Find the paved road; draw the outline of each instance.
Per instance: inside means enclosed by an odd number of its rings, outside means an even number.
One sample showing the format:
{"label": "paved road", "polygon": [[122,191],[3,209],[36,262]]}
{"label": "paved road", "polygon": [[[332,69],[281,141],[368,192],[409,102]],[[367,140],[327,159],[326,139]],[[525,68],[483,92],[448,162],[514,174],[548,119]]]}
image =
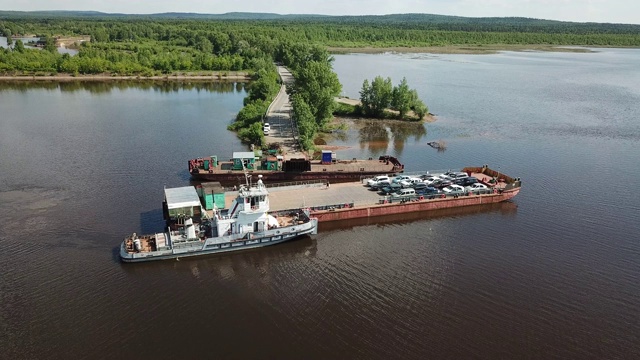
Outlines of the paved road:
{"label": "paved road", "polygon": [[295,125],[290,116],[291,106],[288,95],[286,92],[286,85],[294,82],[293,76],[289,70],[283,66],[278,66],[278,71],[283,82],[279,92],[269,108],[265,121],[270,124],[271,129],[269,134],[265,136],[265,141],[269,144],[276,143],[280,143],[286,158],[297,158],[307,156],[300,150],[297,138],[297,132],[295,129]]}

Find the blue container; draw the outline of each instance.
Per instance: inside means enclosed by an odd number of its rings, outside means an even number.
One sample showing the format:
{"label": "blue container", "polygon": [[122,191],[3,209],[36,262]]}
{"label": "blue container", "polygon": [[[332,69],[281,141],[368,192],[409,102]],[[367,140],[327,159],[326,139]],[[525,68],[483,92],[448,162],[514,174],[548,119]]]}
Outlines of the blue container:
{"label": "blue container", "polygon": [[332,160],[332,153],[331,151],[323,150],[322,153],[322,158],[321,160],[323,164],[331,164]]}

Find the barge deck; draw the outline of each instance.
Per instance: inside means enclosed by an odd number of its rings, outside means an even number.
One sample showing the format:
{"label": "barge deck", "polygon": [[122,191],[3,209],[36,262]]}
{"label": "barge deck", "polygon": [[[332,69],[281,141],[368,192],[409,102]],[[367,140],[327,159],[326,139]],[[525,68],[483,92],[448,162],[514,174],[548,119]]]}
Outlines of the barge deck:
{"label": "barge deck", "polygon": [[[271,200],[271,209],[276,210],[282,210],[296,208],[310,208],[313,216],[317,218],[319,222],[325,222],[417,212],[496,203],[509,200],[519,193],[521,186],[521,181],[517,178],[510,177],[492,170],[487,167],[470,167],[462,170],[467,172],[492,189],[491,193],[478,195],[474,194],[442,197],[442,195],[416,197],[407,201],[392,201],[391,196],[382,196],[364,186],[366,180],[354,182],[332,184],[312,184],[272,188],[270,192],[279,194]],[[226,196],[233,197],[233,191]]]}

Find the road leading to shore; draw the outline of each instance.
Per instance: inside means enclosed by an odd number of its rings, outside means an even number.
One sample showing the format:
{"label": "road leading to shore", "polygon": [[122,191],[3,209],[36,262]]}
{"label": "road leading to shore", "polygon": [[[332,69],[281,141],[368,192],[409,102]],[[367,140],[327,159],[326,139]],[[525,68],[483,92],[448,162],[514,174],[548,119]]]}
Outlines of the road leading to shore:
{"label": "road leading to shore", "polygon": [[271,128],[269,134],[264,136],[267,144],[279,143],[286,159],[306,157],[306,154],[301,150],[299,145],[297,129],[291,115],[291,111],[292,107],[286,89],[287,85],[293,84],[294,78],[290,71],[285,66],[278,66],[278,71],[283,83],[278,94],[269,107],[264,122],[269,123]]}

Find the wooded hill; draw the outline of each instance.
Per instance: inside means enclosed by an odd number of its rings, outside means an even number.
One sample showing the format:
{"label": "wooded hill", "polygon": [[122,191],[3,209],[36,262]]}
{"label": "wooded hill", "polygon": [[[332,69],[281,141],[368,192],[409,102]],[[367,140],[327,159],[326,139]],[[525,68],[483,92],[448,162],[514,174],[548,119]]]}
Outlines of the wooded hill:
{"label": "wooded hill", "polygon": [[126,19],[130,20],[145,19],[237,20],[262,20],[311,23],[318,22],[324,23],[379,26],[391,26],[404,29],[466,31],[553,33],[593,34],[597,33],[640,35],[640,25],[627,24],[559,21],[520,17],[468,17],[428,14],[401,14],[350,16],[334,16],[307,14],[291,14],[285,15],[270,13],[233,12],[221,14],[182,13],[178,12],[150,14],[146,15],[96,12],[97,11],[34,11],[30,12],[14,11],[0,11],[0,19],[35,18],[53,19],[58,18],[83,18]]}

